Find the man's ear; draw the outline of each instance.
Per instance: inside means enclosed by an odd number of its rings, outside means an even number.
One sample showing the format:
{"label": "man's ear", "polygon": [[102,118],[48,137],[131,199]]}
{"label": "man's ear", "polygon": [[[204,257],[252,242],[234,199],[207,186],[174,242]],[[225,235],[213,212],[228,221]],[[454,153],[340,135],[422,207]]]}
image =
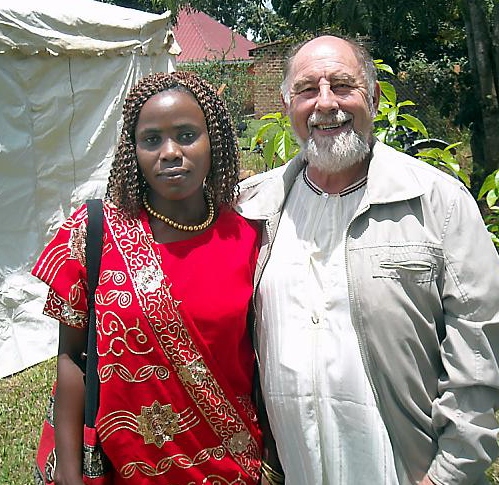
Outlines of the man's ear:
{"label": "man's ear", "polygon": [[376,115],[378,109],[380,98],[381,91],[379,82],[377,80],[374,89],[373,104],[373,108]]}
{"label": "man's ear", "polygon": [[283,107],[286,114],[289,114],[289,103],[287,103],[282,93],[280,95],[281,102]]}

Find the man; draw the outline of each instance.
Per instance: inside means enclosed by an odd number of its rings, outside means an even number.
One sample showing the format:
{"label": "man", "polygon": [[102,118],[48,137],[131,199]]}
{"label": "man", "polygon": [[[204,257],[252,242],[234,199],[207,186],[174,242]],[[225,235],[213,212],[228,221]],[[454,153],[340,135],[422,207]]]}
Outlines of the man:
{"label": "man", "polygon": [[[302,148],[300,154],[284,166],[242,181],[238,210],[247,217],[266,221],[255,283],[256,334],[263,394],[287,485],[431,484],[446,485],[486,483],[483,472],[497,455],[498,424],[493,414],[499,403],[499,260],[472,196],[457,180],[426,164],[394,150],[374,139],[372,131],[380,94],[372,59],[357,43],[325,35],[303,45],[290,59],[282,89],[284,103]],[[264,465],[265,476],[278,483],[280,477]]]}

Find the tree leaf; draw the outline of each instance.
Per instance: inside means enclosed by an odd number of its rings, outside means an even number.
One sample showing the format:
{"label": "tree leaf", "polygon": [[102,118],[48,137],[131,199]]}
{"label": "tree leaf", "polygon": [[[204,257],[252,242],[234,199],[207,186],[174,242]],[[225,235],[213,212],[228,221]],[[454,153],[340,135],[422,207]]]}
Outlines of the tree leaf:
{"label": "tree leaf", "polygon": [[282,162],[286,162],[289,160],[290,154],[291,140],[290,135],[288,131],[284,130],[279,133],[277,133],[274,139],[274,150],[277,155],[281,160]]}
{"label": "tree leaf", "polygon": [[381,91],[383,95],[392,106],[396,106],[397,96],[396,91],[393,85],[385,81],[379,81]]}
{"label": "tree leaf", "polygon": [[499,172],[499,170],[487,176],[482,184],[478,194],[478,199],[481,199],[487,193],[492,190],[497,186],[496,179],[497,176]]}
{"label": "tree leaf", "polygon": [[409,106],[415,106],[415,103],[413,101],[409,100],[405,100],[397,104],[398,107]]}
{"label": "tree leaf", "polygon": [[260,120],[272,119],[276,121],[280,120],[282,117],[282,113],[278,112],[274,112],[276,113],[270,113],[266,114],[261,117],[260,116]]}
{"label": "tree leaf", "polygon": [[487,194],[486,199],[487,205],[490,207],[494,206],[494,205],[498,199],[498,197],[495,191],[496,190],[490,190]]}
{"label": "tree leaf", "polygon": [[428,133],[426,128],[422,122],[417,118],[411,115],[407,114],[402,114],[401,117],[407,121],[411,123],[413,131],[416,131],[422,134],[426,138],[428,138]]}
{"label": "tree leaf", "polygon": [[397,126],[398,114],[398,108],[394,107],[388,110],[387,115],[388,121],[392,127],[396,127]]}
{"label": "tree leaf", "polygon": [[384,64],[382,59],[376,59],[378,60],[374,60],[375,67],[380,71],[388,72],[389,73],[393,75],[394,75],[393,69],[392,69],[390,65],[386,64]]}
{"label": "tree leaf", "polygon": [[263,149],[263,156],[265,160],[267,165],[270,169],[274,167],[274,140],[276,135],[274,135],[268,140]]}
{"label": "tree leaf", "polygon": [[264,134],[272,127],[275,126],[275,123],[271,122],[260,126],[254,138],[260,139],[263,138]]}

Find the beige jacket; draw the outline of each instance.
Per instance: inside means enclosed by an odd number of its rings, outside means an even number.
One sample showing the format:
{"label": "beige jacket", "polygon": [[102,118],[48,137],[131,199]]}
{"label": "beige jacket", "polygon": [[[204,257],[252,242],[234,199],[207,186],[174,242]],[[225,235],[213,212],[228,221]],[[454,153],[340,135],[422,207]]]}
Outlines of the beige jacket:
{"label": "beige jacket", "polygon": [[[499,406],[499,258],[473,198],[461,183],[427,164],[398,152],[376,141],[369,169],[366,196],[347,230],[346,255],[352,323],[357,333],[364,365],[392,443],[403,458],[407,475],[416,484],[427,472],[438,485],[484,483],[483,472],[499,452],[496,439],[499,427],[493,413]],[[296,177],[305,163],[299,155],[286,165],[243,181],[237,209],[244,217],[266,221],[255,279],[255,294],[272,246],[283,204]],[[255,297],[257,326],[260,301]]]}

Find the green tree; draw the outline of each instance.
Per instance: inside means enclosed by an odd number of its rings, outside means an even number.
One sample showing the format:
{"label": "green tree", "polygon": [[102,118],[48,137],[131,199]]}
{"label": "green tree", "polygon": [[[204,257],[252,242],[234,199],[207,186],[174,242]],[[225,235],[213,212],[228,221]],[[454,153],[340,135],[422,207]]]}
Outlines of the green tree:
{"label": "green tree", "polygon": [[474,89],[469,93],[471,94],[468,105],[472,122],[472,148],[474,163],[474,175],[476,186],[479,187],[485,176],[499,167],[499,101],[498,97],[499,85],[499,4],[498,0],[461,0],[460,3],[464,18],[467,35],[468,56],[472,75]]}
{"label": "green tree", "polygon": [[[436,72],[432,79],[444,81],[434,88],[440,94],[435,98],[440,105],[442,115],[451,115],[461,124],[470,128],[472,133],[473,171],[473,189],[476,194],[486,175],[499,167],[499,104],[498,100],[499,80],[499,0],[381,0],[374,2],[367,0],[272,0],[273,9],[298,29],[315,34],[331,30],[354,36],[364,36],[369,42],[375,56],[382,57],[399,71],[401,66],[420,65],[421,80]],[[454,65],[459,67],[459,74],[450,72]]]}
{"label": "green tree", "polygon": [[406,0],[402,2],[398,0],[379,0],[375,2],[364,0],[272,0],[272,4],[276,12],[291,22],[293,26],[305,31],[316,33],[332,28],[351,35],[368,36],[379,47],[389,47],[383,53],[385,59],[391,62],[391,58],[385,56],[392,50],[394,45],[410,38],[412,46],[416,49],[421,45],[429,45],[439,34],[444,24],[444,15],[447,17],[451,15],[453,0]]}
{"label": "green tree", "polygon": [[222,59],[208,62],[203,62],[183,63],[181,69],[195,72],[210,83],[217,88],[224,99],[236,126],[243,120],[244,115],[248,114],[250,103],[251,77],[248,73],[248,67],[247,63],[241,62],[235,62],[227,63]]}

